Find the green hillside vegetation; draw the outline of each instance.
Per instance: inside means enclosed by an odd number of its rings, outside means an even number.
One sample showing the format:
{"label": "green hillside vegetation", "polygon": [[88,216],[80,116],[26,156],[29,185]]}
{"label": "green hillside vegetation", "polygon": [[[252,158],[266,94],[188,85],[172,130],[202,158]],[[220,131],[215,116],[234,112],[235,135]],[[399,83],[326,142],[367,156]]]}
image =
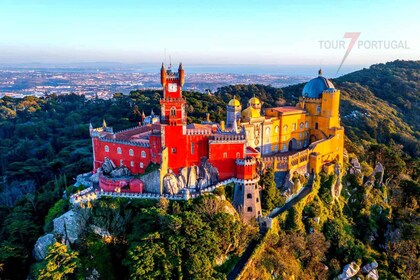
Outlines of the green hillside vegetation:
{"label": "green hillside vegetation", "polygon": [[[341,91],[341,102],[340,111],[342,123],[346,129],[346,135],[356,146],[346,147],[351,151],[363,154],[363,149],[374,143],[392,144],[401,145],[407,155],[414,158],[418,158],[420,154],[420,122],[419,118],[420,106],[420,61],[396,61],[383,64],[374,65],[367,69],[360,70],[332,80],[333,84]],[[294,103],[301,94],[304,84],[300,84],[283,88],[283,93],[286,99]]]}
{"label": "green hillside vegetation", "polygon": [[[277,242],[272,241],[271,260],[263,260],[265,273],[271,274],[274,268],[266,265],[270,262],[279,266],[278,252],[287,252],[295,258],[287,264],[298,275],[320,273],[321,263],[330,268],[324,274],[331,278],[347,262],[353,260],[363,263],[374,258],[379,263],[381,277],[415,279],[418,274],[418,240],[420,233],[418,221],[419,167],[418,91],[419,62],[397,61],[378,65],[344,76],[332,81],[342,91],[341,114],[347,137],[345,144],[350,156],[358,156],[367,175],[378,160],[385,166],[385,185],[365,189],[360,178],[345,177],[342,195],[338,201],[332,201],[328,191],[333,178],[322,177],[319,191],[305,203],[299,204],[285,216]],[[87,125],[100,126],[103,119],[116,130],[134,127],[141,119],[141,111],[149,115],[152,108],[158,114],[161,91],[155,90],[132,91],[129,95],[115,94],[111,100],[86,100],[83,96],[69,95],[63,96],[27,97],[20,99],[5,97],[0,99],[0,206],[0,278],[25,279],[34,261],[31,253],[36,239],[51,229],[51,221],[69,208],[68,199],[62,196],[66,189],[71,193],[75,175],[92,170],[91,142]],[[169,275],[176,278],[181,274],[186,280],[191,276],[186,268],[193,262],[203,277],[220,278],[230,267],[253,234],[252,229],[247,229],[236,218],[220,213],[205,215],[192,205],[178,205],[184,211],[172,210],[175,206],[171,203],[164,210],[160,205],[128,204],[123,201],[97,201],[101,204],[94,209],[108,208],[114,203],[132,215],[123,233],[115,233],[116,239],[109,243],[88,232],[79,245],[66,251],[57,246],[51,249],[52,255],[36,266],[44,269],[47,263],[68,255],[77,268],[63,271],[79,278],[82,270],[95,268],[104,274],[129,276],[136,274],[140,280],[149,277],[162,279]],[[221,88],[211,96],[195,92],[184,92],[188,102],[188,121],[193,122],[204,120],[207,112],[213,121],[224,121],[226,104],[235,94],[244,107],[247,100],[255,95],[264,102],[263,107],[295,104],[303,85],[292,86],[281,89],[259,85],[235,85]],[[179,230],[185,234],[184,223],[199,228],[214,244],[206,249],[206,256],[183,247],[174,252],[170,236],[178,236]],[[216,231],[222,226],[233,234],[245,230],[247,237],[227,248],[231,239],[223,240],[225,233]],[[273,188],[267,188],[264,193],[273,197],[262,199],[267,210],[281,199]],[[204,242],[200,237],[188,235],[182,246]],[[150,271],[140,265],[144,262],[156,265],[157,271]],[[313,243],[319,243],[319,252],[307,252]],[[100,257],[97,261],[89,259],[88,251]],[[312,218],[318,216],[321,220],[315,225]],[[143,249],[151,253],[138,256]],[[94,220],[95,214],[93,209],[89,219]],[[310,236],[311,227],[317,235]],[[141,224],[154,225],[142,228]]]}

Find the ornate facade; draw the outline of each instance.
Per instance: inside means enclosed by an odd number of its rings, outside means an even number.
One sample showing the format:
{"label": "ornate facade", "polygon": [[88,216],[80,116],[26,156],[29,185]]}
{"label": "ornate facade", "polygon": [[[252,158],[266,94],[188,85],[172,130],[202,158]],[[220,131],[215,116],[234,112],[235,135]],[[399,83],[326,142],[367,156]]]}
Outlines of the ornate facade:
{"label": "ornate facade", "polygon": [[[268,166],[277,171],[287,171],[304,168],[308,172],[318,173],[323,169],[327,172],[332,172],[334,163],[342,165],[343,157],[344,131],[340,125],[339,110],[340,93],[322,74],[307,83],[297,105],[262,109],[263,103],[255,96],[249,100],[247,106],[243,111],[240,101],[234,97],[227,105],[226,128],[224,123],[213,123],[208,120],[199,124],[187,124],[186,100],[182,93],[185,77],[184,70],[181,63],[176,73],[162,65],[161,72],[161,82],[163,89],[163,96],[160,101],[162,115],[144,117],[142,125],[131,129],[115,132],[105,124],[99,128],[90,127],[94,156],[93,170],[102,178],[108,176],[102,167],[105,162],[110,162],[117,168],[128,170],[122,176],[114,178],[113,182],[119,180],[127,182],[123,191],[139,192],[148,189],[147,182],[130,187],[130,175],[141,175],[151,163],[160,166],[158,179],[160,188],[154,192],[170,192],[186,190],[200,192],[200,187],[207,186],[217,180],[221,181],[236,177],[235,202],[246,217],[261,215],[259,192],[257,184],[258,172]],[[99,183],[110,181],[103,179]]]}

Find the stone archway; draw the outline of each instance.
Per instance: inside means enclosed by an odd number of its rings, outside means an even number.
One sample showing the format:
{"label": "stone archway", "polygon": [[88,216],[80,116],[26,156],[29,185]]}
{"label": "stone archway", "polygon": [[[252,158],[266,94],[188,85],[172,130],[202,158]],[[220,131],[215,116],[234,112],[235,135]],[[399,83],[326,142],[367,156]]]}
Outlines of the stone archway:
{"label": "stone archway", "polygon": [[289,142],[289,151],[296,150],[298,149],[298,143],[296,139],[294,138],[292,138]]}

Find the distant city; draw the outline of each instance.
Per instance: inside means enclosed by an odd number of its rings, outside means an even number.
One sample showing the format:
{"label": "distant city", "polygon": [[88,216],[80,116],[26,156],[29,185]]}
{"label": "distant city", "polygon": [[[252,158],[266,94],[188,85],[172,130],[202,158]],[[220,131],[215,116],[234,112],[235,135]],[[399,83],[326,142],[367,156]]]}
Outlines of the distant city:
{"label": "distant city", "polygon": [[[21,98],[28,95],[41,96],[48,94],[55,94],[59,95],[73,93],[80,95],[85,95],[88,99],[95,98],[110,99],[115,92],[127,94],[131,91],[141,89],[160,89],[159,72],[159,65],[149,65],[138,67],[125,67],[120,65],[116,67],[105,67],[101,65],[96,68],[91,65],[81,65],[77,67],[54,67],[47,65],[41,67],[37,65],[20,67],[12,66],[0,66],[0,97],[6,96]],[[275,87],[283,87],[289,85],[308,81],[316,73],[317,67],[297,67],[293,68],[281,67],[254,67],[248,66],[227,67],[211,66],[201,67],[192,67],[191,73],[187,73],[188,81],[184,86],[184,90],[192,90],[206,93],[215,91],[220,87],[237,84],[258,84],[271,85]]]}

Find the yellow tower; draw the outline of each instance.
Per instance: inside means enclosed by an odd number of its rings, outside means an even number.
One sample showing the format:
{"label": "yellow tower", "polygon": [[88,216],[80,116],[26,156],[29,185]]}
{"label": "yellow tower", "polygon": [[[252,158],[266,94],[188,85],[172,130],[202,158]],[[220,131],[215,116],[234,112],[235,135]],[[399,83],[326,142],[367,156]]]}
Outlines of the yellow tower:
{"label": "yellow tower", "polygon": [[339,109],[340,97],[340,93],[329,80],[322,76],[322,72],[320,69],[318,77],[311,80],[305,85],[302,92],[302,96],[299,101],[298,107],[307,111],[307,120],[309,124],[310,140],[312,144],[310,146],[311,151],[310,160],[310,170],[316,172],[320,172],[323,167],[329,173],[332,168],[332,162],[337,162],[342,166],[343,162],[344,140],[344,130],[340,123]]}

